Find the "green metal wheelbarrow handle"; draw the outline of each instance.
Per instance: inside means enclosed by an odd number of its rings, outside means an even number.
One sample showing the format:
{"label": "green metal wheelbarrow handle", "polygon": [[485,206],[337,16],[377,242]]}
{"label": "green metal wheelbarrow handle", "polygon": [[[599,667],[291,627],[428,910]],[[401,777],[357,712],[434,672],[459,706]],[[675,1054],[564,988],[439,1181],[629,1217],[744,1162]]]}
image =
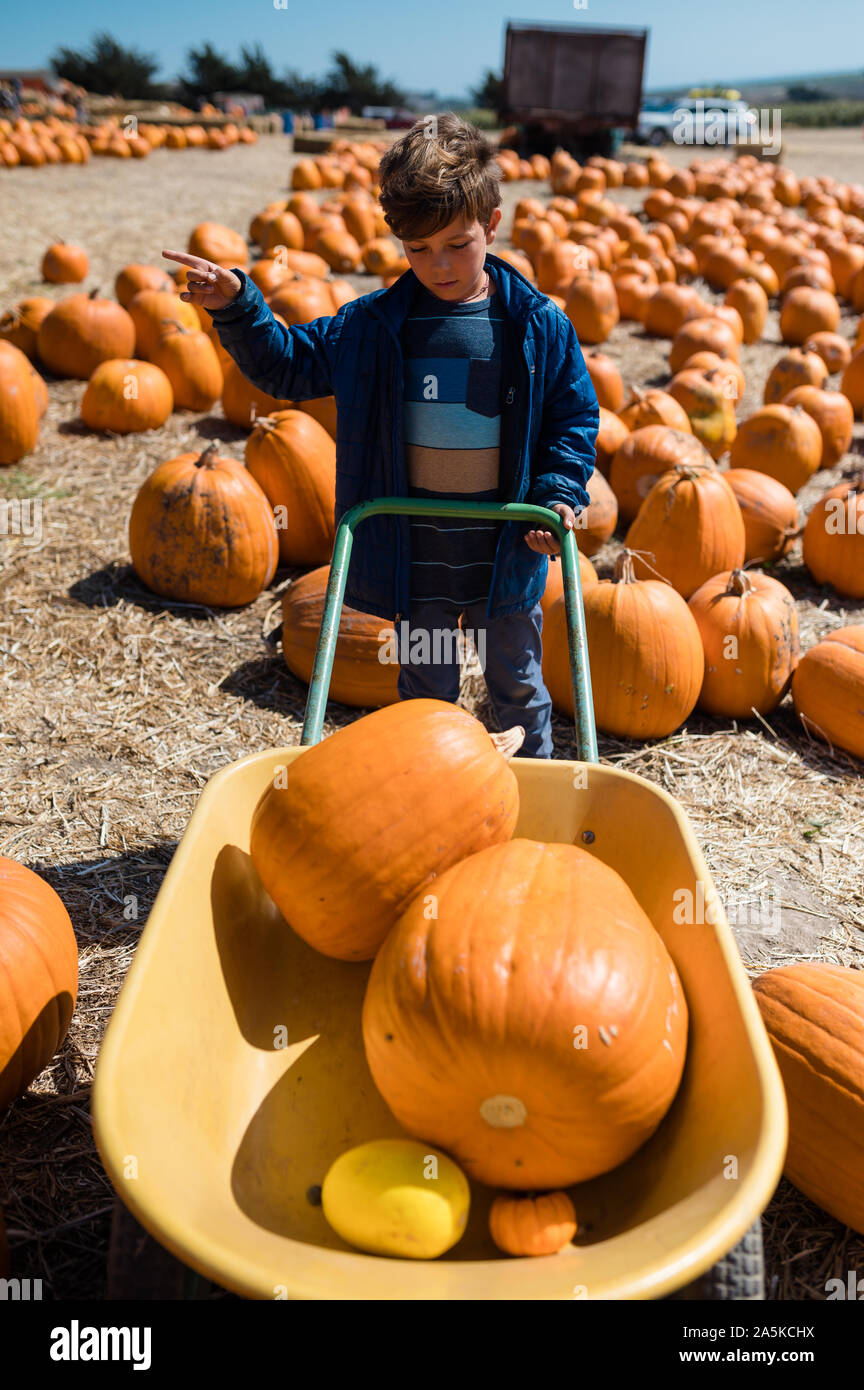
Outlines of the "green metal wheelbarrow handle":
{"label": "green metal wheelbarrow handle", "polygon": [[310,684],[300,745],[316,744],[321,737],[355,529],[362,520],[376,514],[443,516],[510,522],[531,522],[556,534],[560,542],[577,745],[581,761],[596,762],[598,758],[578,554],[574,532],[565,528],[560,516],[549,508],[523,503],[494,503],[436,502],[429,499],[388,497],[357,504],[344,515],[337,528],[323,612]]}

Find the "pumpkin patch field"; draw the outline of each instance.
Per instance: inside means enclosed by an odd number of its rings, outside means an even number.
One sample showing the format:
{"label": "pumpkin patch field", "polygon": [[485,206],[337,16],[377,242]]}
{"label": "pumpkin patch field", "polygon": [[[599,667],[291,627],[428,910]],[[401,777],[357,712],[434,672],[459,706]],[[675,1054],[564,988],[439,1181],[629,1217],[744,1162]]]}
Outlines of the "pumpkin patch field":
{"label": "pumpkin patch field", "polygon": [[[337,141],[323,156],[288,155],[282,136],[249,142],[113,158],[0,167],[0,579],[0,762],[0,1208],[15,1276],[42,1278],[46,1298],[104,1298],[114,1193],[94,1144],[89,1104],[100,1044],[159,888],[204,787],[217,771],[252,753],[298,744],[334,537],[335,403],[277,400],[245,381],[204,313],[180,298],[185,274],[160,254],[172,246],[248,272],[285,325],[303,324],[394,281],[407,267],[373,194],[381,145]],[[674,145],[659,155],[626,145],[616,160],[501,156],[503,223],[492,248],[556,301],[578,333],[602,410],[590,507],[576,527],[601,763],[638,775],[673,796],[688,816],[743,958],[788,1093],[792,1136],[785,1174],[763,1217],[768,1299],[823,1299],[826,1281],[864,1262],[861,1167],[864,1150],[864,403],[864,162],[851,132],[790,132],[781,165]],[[344,610],[322,746],[293,761],[291,783],[262,797],[251,824],[250,858],[276,909],[293,910],[295,935],[346,973],[374,959],[357,1031],[372,1081],[406,1136],[347,1151],[321,1178],[324,1217],[349,1247],[433,1259],[456,1247],[468,1218],[468,1181],[489,1187],[489,1238],[501,1256],[554,1257],[579,1231],[578,1183],[630,1159],[671,1106],[686,1062],[687,999],[658,933],[621,878],[582,848],[515,838],[516,783],[479,674],[464,672],[459,712],[409,711],[397,701],[396,668],[377,660],[388,624]],[[578,924],[621,937],[633,984],[654,1000],[620,1095],[634,1098],[626,1121],[603,1120],[583,1143],[581,1113],[539,1138],[524,1175],[511,1163],[514,1096],[490,1093],[483,1126],[447,1079],[507,1039],[541,1057],[524,1093],[554,1089],[571,980],[520,979],[504,1023],[453,983],[466,920],[488,951],[526,881],[567,921],[569,960],[592,945]],[[560,562],[552,562],[544,601],[544,675],[554,702],[555,758],[577,759]],[[378,729],[393,778],[411,779],[415,838],[401,841],[383,803],[363,807]],[[438,1155],[443,1179],[434,1205],[411,1177],[408,1225],[380,1244],[391,1211],[384,1176],[408,1172],[418,1150]],[[535,903],[517,924],[526,956],[554,949]],[[440,763],[414,760],[432,718],[449,720]],[[440,916],[430,925],[417,893],[427,874],[440,875]],[[405,982],[419,961],[446,1029]]]}

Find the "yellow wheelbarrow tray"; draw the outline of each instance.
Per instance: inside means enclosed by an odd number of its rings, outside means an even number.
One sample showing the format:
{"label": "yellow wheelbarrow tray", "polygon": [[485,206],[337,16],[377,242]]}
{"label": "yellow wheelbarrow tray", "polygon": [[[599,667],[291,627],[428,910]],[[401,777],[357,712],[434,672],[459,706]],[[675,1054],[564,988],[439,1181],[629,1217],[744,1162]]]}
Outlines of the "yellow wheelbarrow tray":
{"label": "yellow wheelbarrow tray", "polygon": [[[675,1102],[654,1135],[625,1165],[570,1190],[580,1224],[574,1243],[553,1257],[513,1260],[494,1249],[487,1227],[493,1191],[474,1183],[468,1227],[458,1245],[437,1261],[418,1261],[363,1255],[345,1244],[325,1222],[318,1190],[331,1163],[353,1145],[403,1133],[374,1086],[364,1055],[360,1019],[369,965],[335,961],[313,950],[291,931],[263,889],[248,853],[253,808],[278,771],[306,753],[304,745],[260,752],[224,768],[206,785],[166,874],[104,1038],[94,1083],[94,1134],[105,1168],[122,1201],[154,1238],[186,1264],[241,1296],[260,1299],[651,1299],[663,1297],[697,1279],[736,1245],[770,1200],[782,1170],[787,1138],[786,1105],[780,1075],[734,940],[687,816],[673,798],[645,778],[592,761],[593,718],[586,669],[576,649],[574,690],[590,753],[583,761],[512,759],[521,797],[516,836],[579,845],[621,873],[665,942],[682,979],[690,1014],[687,1062]],[[564,546],[566,597],[581,618],[575,546]]]}

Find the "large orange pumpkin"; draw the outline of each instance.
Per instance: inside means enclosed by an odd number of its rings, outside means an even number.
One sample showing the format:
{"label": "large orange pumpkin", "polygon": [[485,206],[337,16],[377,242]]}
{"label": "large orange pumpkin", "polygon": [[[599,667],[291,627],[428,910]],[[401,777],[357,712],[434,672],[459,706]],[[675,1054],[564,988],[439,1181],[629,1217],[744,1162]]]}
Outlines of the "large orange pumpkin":
{"label": "large orange pumpkin", "polygon": [[76,294],[63,299],[46,315],[39,328],[37,340],[38,354],[45,366],[57,376],[87,379],[101,362],[114,358],[131,358],[135,353],[136,325],[127,310],[113,301],[99,298],[95,289],[90,295]]}
{"label": "large orange pumpkin", "polygon": [[858,472],[827,491],[813,506],[804,528],[802,542],[804,563],[818,584],[829,584],[842,595],[857,599],[864,598],[864,470]]}
{"label": "large orange pumpkin", "polygon": [[600,407],[613,411],[619,411],[623,403],[624,389],[620,371],[610,357],[604,353],[594,352],[585,355],[585,361]]}
{"label": "large orange pumpkin", "polygon": [[811,416],[799,405],[792,407],[782,404],[773,404],[762,407],[742,423],[730,449],[729,469],[741,467],[763,472],[784,484],[793,493],[797,493],[820,466],[822,455],[822,437],[818,426]]}
{"label": "large orange pumpkin", "polygon": [[152,351],[152,362],[162,370],[170,382],[174,395],[175,407],[200,412],[210,410],[224,390],[224,374],[214,343],[206,332],[189,328],[175,319],[164,324],[162,333]]}
{"label": "large orange pumpkin", "polygon": [[335,499],[336,455],[335,444],[325,429],[307,413],[292,409],[257,419],[246,445],[245,456],[248,470],[260,485],[275,510],[281,563],[296,566],[318,565],[330,560],[335,534]]}
{"label": "large orange pumpkin", "polygon": [[632,432],[651,426],[663,425],[675,430],[691,433],[692,427],[686,411],[674,396],[667,392],[658,388],[643,388],[635,386],[630,389],[630,397],[627,404],[618,413],[628,430]]}
{"label": "large orange pumpkin", "polygon": [[851,359],[852,351],[848,341],[837,333],[818,332],[809,336],[803,345],[803,351],[815,353],[822,358],[830,375],[842,371],[848,364]]}
{"label": "large orange pumpkin", "polygon": [[[380,660],[382,645],[393,644],[393,628],[378,618],[343,605],[329,689],[329,698],[349,706],[373,709],[394,703],[400,698],[397,687],[399,663]],[[285,592],[282,607],[282,646],[287,668],[298,678],[309,684],[320,630],[330,566],[325,565],[315,569],[295,580]]]}
{"label": "large orange pumpkin", "polygon": [[839,305],[835,296],[829,290],[805,285],[790,288],[784,296],[780,317],[780,331],[784,342],[801,346],[812,333],[823,331],[836,332],[840,319]]}
{"label": "large orange pumpkin", "polygon": [[820,468],[827,469],[834,467],[849,450],[853,438],[854,413],[849,399],[841,391],[833,391],[809,385],[794,388],[784,399],[783,404],[793,407],[799,404],[814,419],[819,428],[823,444]]}
{"label": "large orange pumpkin", "polygon": [[66,1035],[77,997],[78,965],[76,941],[68,913],[55,891],[31,870],[11,860],[0,857],[0,1111],[21,1095],[52,1058]]}
{"label": "large orange pumpkin", "polygon": [[465,710],[438,700],[414,699],[393,704],[342,728],[292,762],[263,794],[252,820],[251,855],[263,884],[290,926],[307,942],[326,955],[345,960],[370,960],[414,895],[437,886],[440,874],[460,859],[511,837],[519,809],[516,778],[483,725]]}
{"label": "large orange pumpkin", "polygon": [[704,445],[715,460],[726,452],[735,436],[737,430],[734,403],[737,384],[722,372],[715,370],[705,371],[684,367],[669,382],[669,393],[684,410],[693,433]]}
{"label": "large orange pumpkin", "polygon": [[[615,580],[590,585],[583,593],[595,717],[600,730],[624,738],[664,737],[678,728],[695,707],[704,675],[704,655],[698,628],[683,598],[671,585],[655,579],[639,580],[635,576],[632,553],[625,550],[616,560]],[[566,618],[563,598],[550,607],[544,618],[543,649],[543,675],[555,706],[572,715],[574,706],[567,640]]]}
{"label": "large orange pumpkin", "polygon": [[792,681],[792,694],[797,713],[808,731],[864,760],[864,625],[852,625],[835,630],[803,654]]}
{"label": "large orange pumpkin", "polygon": [[92,374],[81,402],[81,415],[85,425],[94,430],[130,433],[155,429],[163,425],[172,412],[174,403],[171,383],[161,368],[151,363],[133,359],[112,359],[99,365]]}
{"label": "large orange pumpkin", "polygon": [[27,356],[10,342],[0,340],[0,465],[15,463],[35,448],[39,433],[39,406],[34,385],[34,374]]}
{"label": "large orange pumpkin", "polygon": [[[560,561],[550,558],[544,591],[540,599],[540,603],[544,616],[548,613],[557,600],[563,596],[563,570]],[[579,558],[580,581],[583,592],[586,586],[599,582],[596,570],[591,562],[580,549]]]}
{"label": "large orange pumpkin", "polygon": [[638,578],[661,577],[666,580],[686,599],[713,575],[744,564],[745,528],[736,497],[722,474],[711,465],[677,465],[659,477],[645,499],[627,534],[626,545],[634,554],[634,568]]}
{"label": "large orange pumpkin", "polygon": [[705,712],[731,718],[749,718],[754,709],[763,714],[774,709],[786,693],[799,657],[799,630],[797,609],[791,593],[778,581],[760,572],[735,569],[713,575],[690,596],[689,606],[699,628],[705,654],[705,673],[698,704]]}
{"label": "large orange pumpkin", "polygon": [[172,294],[177,292],[177,282],[173,281],[167,271],[161,268],[141,263],[130,263],[121,269],[115,278],[115,293],[119,303],[126,308],[137,293],[145,289],[156,290]]}
{"label": "large orange pumpkin", "polygon": [[578,846],[518,839],[466,857],[433,881],[434,912],[422,893],[413,900],[383,944],[370,973],[362,1019],[366,1056],[376,1085],[405,1131],[448,1150],[474,1180],[515,1190],[555,1188],[590,1179],[623,1163],[652,1135],[674,1099],[684,1065],[688,1018],[682,987],[665,946],[625,881],[603,862]]}
{"label": "large orange pumpkin", "polygon": [[829,373],[824,359],[814,351],[808,351],[796,347],[791,349],[777,361],[766,379],[763,398],[765,404],[780,404],[794,388],[803,385],[823,386]]}
{"label": "large orange pumpkin", "polygon": [[625,438],[613,456],[609,469],[609,482],[618,500],[620,519],[630,522],[636,515],[643,501],[660,475],[679,464],[715,466],[702,443],[691,433],[661,425],[650,425],[636,430]]}
{"label": "large orange pumpkin", "polygon": [[731,358],[737,361],[739,356],[738,341],[735,333],[728,323],[715,316],[687,319],[675,333],[669,355],[669,366],[673,373],[680,371],[688,358],[701,351],[711,351],[724,358]]}
{"label": "large orange pumpkin", "polygon": [[864,1235],[864,1029],[864,972],[825,962],[807,962],[767,971],[755,980],[753,987],[785,1086],[789,1117],[789,1140],[783,1174],[811,1200],[836,1219]]}
{"label": "large orange pumpkin", "polygon": [[595,461],[596,470],[608,479],[612,458],[629,434],[628,428],[618,415],[600,404],[599,409],[599,427],[595,445],[596,456]]}
{"label": "large orange pumpkin", "polygon": [[128,312],[135,326],[137,356],[151,361],[168,323],[178,323],[191,331],[197,331],[200,326],[200,320],[193,305],[180,299],[179,294],[168,291],[144,289],[135,294],[129,303]]}
{"label": "large orange pumpkin", "polygon": [[244,237],[227,226],[214,222],[202,222],[195,227],[190,235],[187,248],[190,255],[195,255],[228,268],[235,266],[244,267],[248,260],[248,247]]}
{"label": "large orange pumpkin", "polygon": [[619,320],[619,307],[614,285],[610,276],[603,270],[593,270],[575,277],[566,296],[565,311],[573,326],[580,341],[590,344],[603,342],[609,335]]}
{"label": "large orange pumpkin", "polygon": [[757,342],[763,334],[769,306],[767,293],[753,276],[735,280],[728,288],[724,302],[737,310],[741,318],[744,343],[749,344]]}
{"label": "large orange pumpkin", "polygon": [[161,597],[210,606],[236,607],[251,602],[272,580],[278,561],[278,540],[272,511],[266,496],[244,466],[235,459],[217,457],[215,444],[200,453],[187,453],[160,464],[140,488],[132,508],[129,532],[132,563],[140,579]]}
{"label": "large orange pumpkin", "polygon": [[574,534],[580,551],[585,555],[590,556],[596,553],[614,533],[618,517],[618,505],[614,493],[602,473],[595,470],[588,481],[587,489],[591,503],[577,518]]}
{"label": "large orange pumpkin", "polygon": [[291,400],[277,400],[256,386],[245,377],[233,359],[225,364],[221,406],[226,419],[241,428],[251,430],[257,419],[292,408]]}
{"label": "large orange pumpkin", "polygon": [[780,482],[759,471],[735,467],[723,475],[738,499],[745,526],[745,560],[766,563],[779,558],[788,552],[798,532],[799,518],[797,503],[792,493]]}

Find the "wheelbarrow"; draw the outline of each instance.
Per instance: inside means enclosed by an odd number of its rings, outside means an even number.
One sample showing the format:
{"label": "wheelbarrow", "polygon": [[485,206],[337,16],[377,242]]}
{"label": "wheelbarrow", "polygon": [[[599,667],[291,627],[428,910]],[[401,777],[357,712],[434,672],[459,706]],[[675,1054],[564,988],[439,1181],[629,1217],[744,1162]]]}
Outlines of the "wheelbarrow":
{"label": "wheelbarrow", "polygon": [[[300,745],[258,752],[219,771],[204,789],[159,891],[103,1042],[94,1083],[94,1133],[105,1168],[120,1197],[112,1262],[115,1296],[165,1296],[169,1270],[191,1269],[225,1290],[253,1299],[537,1299],[641,1300],[671,1297],[763,1298],[760,1216],[779,1180],[787,1142],[785,1097],[777,1067],[729,926],[687,816],[671,795],[631,772],[598,764],[577,547],[555,512],[525,504],[459,504],[389,498],[358,505],[339,524]],[[314,951],[290,930],[261,885],[249,855],[250,824],[257,801],[274,776],[320,738],[354,532],[365,517],[383,512],[533,522],[560,537],[579,760],[512,759],[521,797],[516,836],[577,844],[621,873],[661,935],[680,974],[691,1014],[686,1067],[673,1105],[650,1140],[623,1166],[570,1190],[580,1224],[573,1243],[554,1257],[515,1260],[496,1251],[487,1230],[492,1191],[475,1184],[467,1232],[451,1252],[432,1262],[370,1256],[350,1248],[327,1226],[320,1203],[320,1184],[334,1159],[353,1145],[402,1133],[373,1084],[364,1056],[359,1017],[370,965],[336,961]],[[161,1290],[144,1291],[153,1267],[141,1227],[151,1236]],[[123,1283],[134,1245],[144,1281]],[[190,1294],[189,1280],[173,1280],[178,1293]]]}

